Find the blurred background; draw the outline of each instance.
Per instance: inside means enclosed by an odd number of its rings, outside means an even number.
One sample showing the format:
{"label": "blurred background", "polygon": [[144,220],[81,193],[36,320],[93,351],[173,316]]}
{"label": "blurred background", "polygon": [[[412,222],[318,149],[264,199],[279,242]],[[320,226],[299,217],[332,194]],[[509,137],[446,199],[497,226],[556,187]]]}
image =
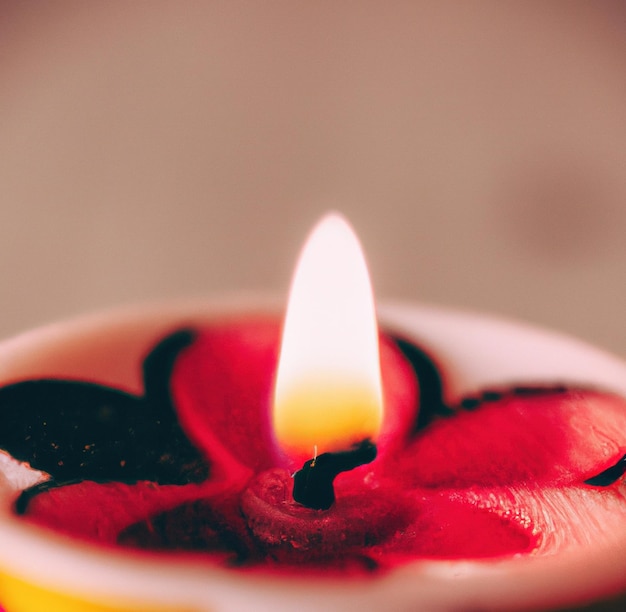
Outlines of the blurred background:
{"label": "blurred background", "polygon": [[163,2],[4,2],[0,4],[0,337],[47,321],[123,303],[185,295],[198,296],[247,289],[286,291],[298,249],[311,226],[328,208],[340,209],[352,220],[366,248],[378,296],[411,299],[501,313],[568,331],[626,356],[626,5],[622,1],[518,2]]}

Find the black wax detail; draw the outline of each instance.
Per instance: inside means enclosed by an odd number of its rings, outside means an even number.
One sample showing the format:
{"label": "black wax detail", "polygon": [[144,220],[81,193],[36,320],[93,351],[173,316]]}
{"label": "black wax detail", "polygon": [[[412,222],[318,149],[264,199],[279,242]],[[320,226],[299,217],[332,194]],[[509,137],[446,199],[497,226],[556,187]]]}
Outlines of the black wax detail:
{"label": "black wax detail", "polygon": [[182,351],[193,343],[198,333],[191,329],[180,329],[166,336],[159,341],[146,356],[143,361],[142,368],[144,387],[144,401],[153,408],[158,408],[158,413],[166,413],[170,416],[176,418],[170,390],[171,376],[175,362]]}
{"label": "black wax detail", "polygon": [[417,421],[414,428],[414,433],[426,427],[436,416],[451,416],[454,411],[446,405],[443,399],[443,386],[439,370],[427,353],[408,340],[397,337],[392,337],[396,344],[410,364],[419,383],[419,395],[420,407]]}
{"label": "black wax detail", "polygon": [[614,483],[626,473],[626,455],[624,455],[617,463],[595,476],[584,481],[585,484],[601,487],[606,487],[611,485]]}
{"label": "black wax detail", "polygon": [[560,384],[556,384],[552,385],[528,385],[516,386],[511,389],[512,394],[519,397],[528,397],[565,393],[572,388]]}
{"label": "black wax detail", "polygon": [[495,390],[487,389],[488,390],[483,390],[481,394],[481,398],[482,402],[488,403],[489,402],[493,402],[501,400],[505,395],[504,391]]}
{"label": "black wax detail", "polygon": [[[30,502],[40,494],[48,492],[54,489],[75,485],[84,482],[84,479],[76,479],[68,481],[58,481],[52,478],[38,483],[22,491],[14,503],[14,510],[16,514],[23,515],[27,513]],[[104,480],[88,479],[92,482],[108,483],[111,480]],[[122,482],[126,484],[135,484],[138,482],[126,479]]]}
{"label": "black wax detail", "polygon": [[480,399],[476,397],[464,397],[460,403],[460,407],[465,410],[471,411],[476,409],[482,405],[482,403]]}
{"label": "black wax detail", "polygon": [[479,395],[465,396],[456,405],[449,405],[444,400],[442,376],[435,362],[426,351],[407,340],[397,336],[391,337],[410,364],[415,374],[419,384],[419,400],[420,404],[417,418],[412,434],[418,433],[431,423],[436,417],[450,417],[458,414],[459,410],[476,410],[488,403],[497,401],[514,396],[526,398],[567,392],[570,388],[562,384],[544,385],[521,385],[496,389],[485,389]]}
{"label": "black wax detail", "polygon": [[478,395],[462,397],[458,405],[459,409],[471,411],[481,408],[486,404],[508,399],[515,397],[530,399],[530,398],[558,394],[568,392],[568,388],[560,384],[558,385],[537,385],[519,386],[497,389],[488,389],[484,390]]}
{"label": "black wax detail", "polygon": [[303,465],[302,469],[295,473],[294,478],[293,499],[297,502],[312,509],[327,510],[333,505],[335,498],[333,483],[335,478],[339,473],[350,470],[373,461],[377,454],[377,447],[368,438],[346,451],[324,453],[308,461]]}
{"label": "black wax detail", "polygon": [[117,543],[123,546],[132,546],[145,549],[160,550],[211,551],[222,551],[229,554],[227,560],[229,565],[243,565],[254,553],[252,541],[238,535],[235,529],[230,526],[227,518],[208,500],[199,499],[184,503],[124,528],[118,535]]}
{"label": "black wax detail", "polygon": [[31,500],[40,494],[58,486],[54,480],[48,480],[34,485],[22,491],[14,504],[14,509],[17,515],[21,515],[25,514]]}
{"label": "black wax detail", "polygon": [[172,367],[178,354],[193,341],[195,334],[187,329],[169,335],[154,348],[144,363],[145,396],[137,396],[106,386],[81,381],[48,379],[24,381],[0,388],[0,447],[15,458],[51,475],[51,481],[42,484],[38,490],[45,490],[74,480],[115,481],[129,482],[148,480],[163,484],[183,484],[202,481],[208,476],[208,463],[190,442],[180,426],[170,397],[169,384]]}

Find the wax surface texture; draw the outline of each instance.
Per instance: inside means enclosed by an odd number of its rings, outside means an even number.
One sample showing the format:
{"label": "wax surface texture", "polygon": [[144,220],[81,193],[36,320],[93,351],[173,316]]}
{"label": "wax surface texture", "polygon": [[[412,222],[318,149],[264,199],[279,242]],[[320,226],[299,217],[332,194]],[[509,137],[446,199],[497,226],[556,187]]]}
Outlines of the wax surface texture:
{"label": "wax surface texture", "polygon": [[[272,435],[270,409],[280,330],[277,318],[246,318],[190,331],[182,343],[180,332],[165,339],[145,361],[146,394],[141,398],[121,396],[120,400],[149,419],[144,408],[156,406],[159,425],[170,418],[168,429],[156,425],[128,438],[128,421],[119,439],[98,440],[97,453],[117,453],[115,469],[83,453],[72,477],[80,481],[62,485],[67,461],[41,452],[44,445],[56,444],[69,455],[92,443],[89,429],[101,427],[101,406],[84,425],[78,441],[59,424],[59,439],[31,440],[19,451],[19,439],[0,440],[10,453],[51,474],[62,486],[46,487],[24,503],[24,519],[105,546],[119,546],[190,554],[243,569],[354,573],[381,571],[418,559],[495,559],[526,555],[548,555],[606,540],[626,519],[626,489],[620,477],[600,487],[585,482],[619,462],[626,453],[626,405],[618,396],[584,388],[534,388],[533,381],[516,381],[515,388],[485,390],[480,400],[446,407],[438,390],[447,379],[418,347],[383,336],[380,344],[385,413],[376,460],[336,478],[336,503],[327,511],[311,510],[292,501],[292,472],[302,466],[282,454]],[[152,462],[139,461],[149,449]],[[172,446],[172,432],[183,442]],[[154,380],[155,371],[169,383]],[[125,466],[136,466],[129,477]],[[10,406],[21,408],[19,397]]]}

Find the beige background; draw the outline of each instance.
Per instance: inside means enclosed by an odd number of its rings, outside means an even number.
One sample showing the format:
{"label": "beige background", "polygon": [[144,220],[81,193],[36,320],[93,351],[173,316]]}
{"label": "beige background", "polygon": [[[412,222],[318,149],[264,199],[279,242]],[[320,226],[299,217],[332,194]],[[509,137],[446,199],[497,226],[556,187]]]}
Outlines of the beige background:
{"label": "beige background", "polygon": [[401,297],[494,311],[570,331],[626,355],[626,5],[622,2],[246,2],[4,2],[0,6],[0,337],[60,317],[122,303],[169,296],[198,295],[241,289],[285,290],[299,246],[312,223],[329,207],[340,209],[350,217],[366,247],[378,296]]}

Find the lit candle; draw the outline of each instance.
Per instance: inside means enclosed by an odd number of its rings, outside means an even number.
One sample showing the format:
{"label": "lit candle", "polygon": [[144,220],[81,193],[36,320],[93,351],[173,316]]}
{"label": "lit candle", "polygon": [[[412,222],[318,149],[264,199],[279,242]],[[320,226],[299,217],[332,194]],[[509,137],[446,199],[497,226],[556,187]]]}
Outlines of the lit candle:
{"label": "lit candle", "polygon": [[[384,328],[394,333],[378,338],[371,291],[356,239],[342,219],[332,215],[312,236],[303,253],[282,338],[282,355],[274,394],[280,327],[274,310],[260,304],[182,304],[133,310],[57,325],[7,341],[0,348],[1,446],[56,478],[27,495],[18,492],[41,480],[41,475],[4,456],[0,524],[0,598],[9,612],[117,610],[168,611],[338,609],[506,609],[563,607],[609,597],[626,589],[626,491],[622,478],[626,441],[626,365],[617,359],[568,338],[495,319],[409,305],[386,306],[382,313]],[[320,509],[305,495],[304,505],[293,499],[293,472],[326,454],[353,468],[336,476],[336,502]],[[321,254],[329,257],[316,272],[309,262]],[[277,403],[273,420],[269,411],[273,394]],[[19,498],[23,517],[11,509]],[[141,378],[137,367],[149,352]],[[120,439],[110,445],[117,426]],[[292,414],[310,410],[301,420]]]}
{"label": "lit candle", "polygon": [[341,472],[371,461],[377,456],[374,443],[381,426],[383,408],[377,326],[373,293],[365,260],[356,235],[341,216],[333,214],[324,218],[313,231],[300,256],[292,285],[282,337],[280,357],[276,378],[273,414],[273,427],[279,444],[292,459],[309,460],[295,476],[294,498],[305,505],[321,509],[329,508],[334,500],[332,481]]}

